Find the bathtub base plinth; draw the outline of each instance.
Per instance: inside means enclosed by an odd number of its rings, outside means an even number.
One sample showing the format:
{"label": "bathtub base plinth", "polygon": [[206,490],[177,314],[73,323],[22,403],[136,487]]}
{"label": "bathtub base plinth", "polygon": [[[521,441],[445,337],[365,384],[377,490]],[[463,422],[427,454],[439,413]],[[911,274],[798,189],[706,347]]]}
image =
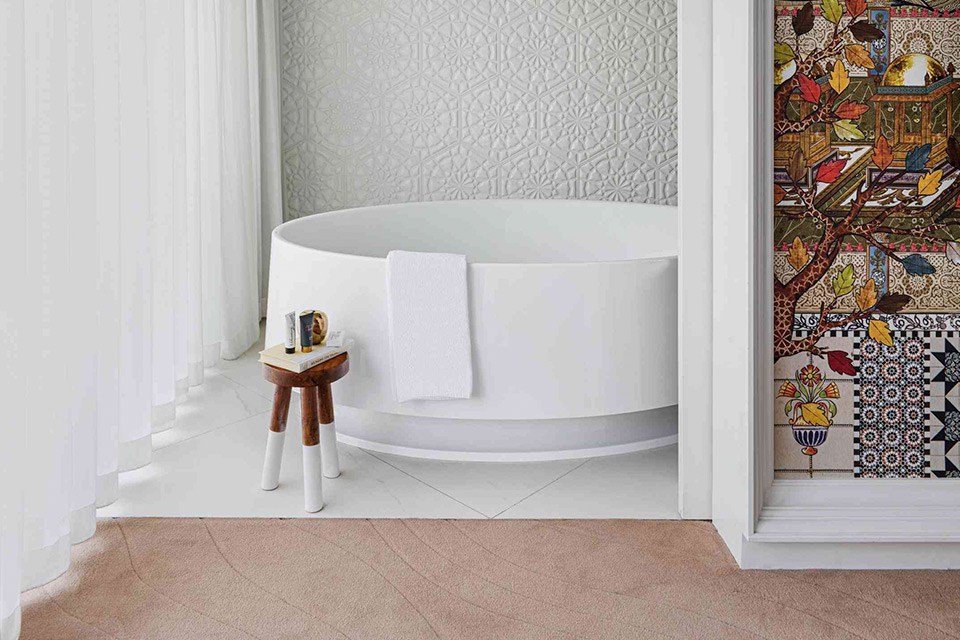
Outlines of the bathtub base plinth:
{"label": "bathtub base plinth", "polygon": [[383,413],[337,405],[337,437],[343,443],[378,452],[421,458],[466,461],[517,462],[560,460],[622,454],[670,445],[677,443],[677,407],[673,406],[626,414],[577,418],[538,420],[482,420],[431,418]]}

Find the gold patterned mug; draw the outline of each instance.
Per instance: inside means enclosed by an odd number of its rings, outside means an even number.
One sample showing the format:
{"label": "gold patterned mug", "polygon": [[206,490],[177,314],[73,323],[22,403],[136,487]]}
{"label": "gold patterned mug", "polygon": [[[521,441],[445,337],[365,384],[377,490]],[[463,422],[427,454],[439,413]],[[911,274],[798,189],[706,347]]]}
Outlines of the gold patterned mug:
{"label": "gold patterned mug", "polygon": [[312,331],[313,335],[313,346],[325,346],[328,333],[329,325],[328,319],[325,313],[321,311],[315,311]]}

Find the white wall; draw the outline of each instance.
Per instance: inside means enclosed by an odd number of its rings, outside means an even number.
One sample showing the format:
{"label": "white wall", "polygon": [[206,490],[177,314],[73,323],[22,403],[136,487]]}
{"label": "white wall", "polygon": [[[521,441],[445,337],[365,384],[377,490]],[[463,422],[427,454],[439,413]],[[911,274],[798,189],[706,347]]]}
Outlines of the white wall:
{"label": "white wall", "polygon": [[444,0],[362,2],[358,0],[281,0],[283,163],[287,218],[346,207],[420,200],[506,197],[529,198],[568,198],[676,204],[677,0],[632,0],[468,2]]}

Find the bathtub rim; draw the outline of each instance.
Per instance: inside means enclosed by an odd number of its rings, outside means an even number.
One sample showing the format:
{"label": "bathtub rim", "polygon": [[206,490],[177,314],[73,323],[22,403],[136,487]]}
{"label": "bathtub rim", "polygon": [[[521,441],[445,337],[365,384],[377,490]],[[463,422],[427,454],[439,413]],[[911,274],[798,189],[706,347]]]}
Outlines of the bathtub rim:
{"label": "bathtub rim", "polygon": [[[467,199],[444,201],[420,201],[351,207],[313,214],[286,221],[276,227],[271,233],[271,241],[307,251],[316,252],[338,257],[370,261],[386,262],[387,258],[334,251],[304,245],[282,235],[282,232],[306,221],[323,216],[346,216],[359,210],[368,211],[422,205],[436,205],[443,202],[460,203],[480,203],[528,205],[532,202],[545,205],[549,203],[580,204],[587,203],[598,206],[622,208],[644,207],[673,210],[677,217],[677,240],[679,240],[679,211],[677,206],[659,204],[568,199]],[[526,262],[473,262],[468,259],[468,263],[471,268],[502,268],[589,267],[646,262],[652,263],[660,261],[678,261],[679,249],[678,242],[674,242],[673,250],[668,253],[624,259],[580,261]]]}

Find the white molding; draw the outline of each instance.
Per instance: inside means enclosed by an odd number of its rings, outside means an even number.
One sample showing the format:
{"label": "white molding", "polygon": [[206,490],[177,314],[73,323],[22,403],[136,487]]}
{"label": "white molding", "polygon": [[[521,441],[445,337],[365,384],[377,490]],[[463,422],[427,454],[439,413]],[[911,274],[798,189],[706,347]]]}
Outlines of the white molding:
{"label": "white molding", "polygon": [[928,569],[960,569],[960,544],[948,542],[897,544],[890,542],[846,542],[834,540],[829,543],[817,542],[795,542],[788,544],[779,544],[754,541],[746,543],[741,564],[743,568],[773,570],[836,569],[841,570],[905,570]]}
{"label": "white molding", "polygon": [[767,365],[758,359],[757,336],[763,334],[762,311],[758,298],[764,288],[757,270],[757,237],[765,232],[756,213],[766,198],[761,189],[763,166],[762,132],[756,116],[764,96],[762,57],[757,50],[759,25],[769,24],[765,3],[754,0],[727,0],[713,15],[713,274],[713,356],[712,360],[713,416],[713,522],[737,561],[741,560],[745,535],[752,533],[756,510],[754,454],[759,439],[752,427],[757,424],[758,398],[763,401],[757,385]]}
{"label": "white molding", "polygon": [[408,457],[450,461],[485,462],[537,462],[589,458],[616,455],[654,449],[676,444],[679,436],[673,435],[640,442],[603,447],[542,452],[485,452],[455,451],[415,448],[376,442],[337,433],[337,441],[365,450]]}
{"label": "white molding", "polygon": [[713,135],[712,126],[712,67],[704,62],[712,57],[713,0],[678,0],[679,107],[678,112],[679,152],[678,167],[679,219],[679,422],[680,445],[678,455],[680,517],[688,519],[710,519],[712,511],[712,397],[710,384],[704,384],[704,375],[712,356],[712,313],[713,309],[712,254],[713,227],[712,216]]}
{"label": "white molding", "polygon": [[815,507],[828,504],[849,509],[865,508],[873,506],[888,508],[890,504],[907,503],[915,507],[938,507],[942,510],[956,509],[960,517],[960,483],[935,479],[877,479],[867,480],[850,478],[846,479],[778,479],[772,482],[764,507],[776,508],[792,506]]}
{"label": "white molding", "polygon": [[754,268],[756,276],[753,289],[754,307],[755,364],[754,451],[757,464],[754,468],[753,513],[755,530],[773,478],[774,441],[772,428],[774,412],[773,322],[773,252],[768,249],[773,246],[773,206],[772,188],[774,171],[773,104],[773,49],[774,43],[773,0],[755,3],[754,28],[755,47],[751,58],[756,64],[753,70],[757,81],[754,88],[757,93],[754,103],[755,121],[754,132],[756,145],[753,217],[756,221],[754,240]]}
{"label": "white molding", "polygon": [[775,480],[770,488],[755,531],[748,539],[757,542],[960,542],[960,483],[945,482],[934,479],[878,479],[874,480],[836,479],[816,480]]}

